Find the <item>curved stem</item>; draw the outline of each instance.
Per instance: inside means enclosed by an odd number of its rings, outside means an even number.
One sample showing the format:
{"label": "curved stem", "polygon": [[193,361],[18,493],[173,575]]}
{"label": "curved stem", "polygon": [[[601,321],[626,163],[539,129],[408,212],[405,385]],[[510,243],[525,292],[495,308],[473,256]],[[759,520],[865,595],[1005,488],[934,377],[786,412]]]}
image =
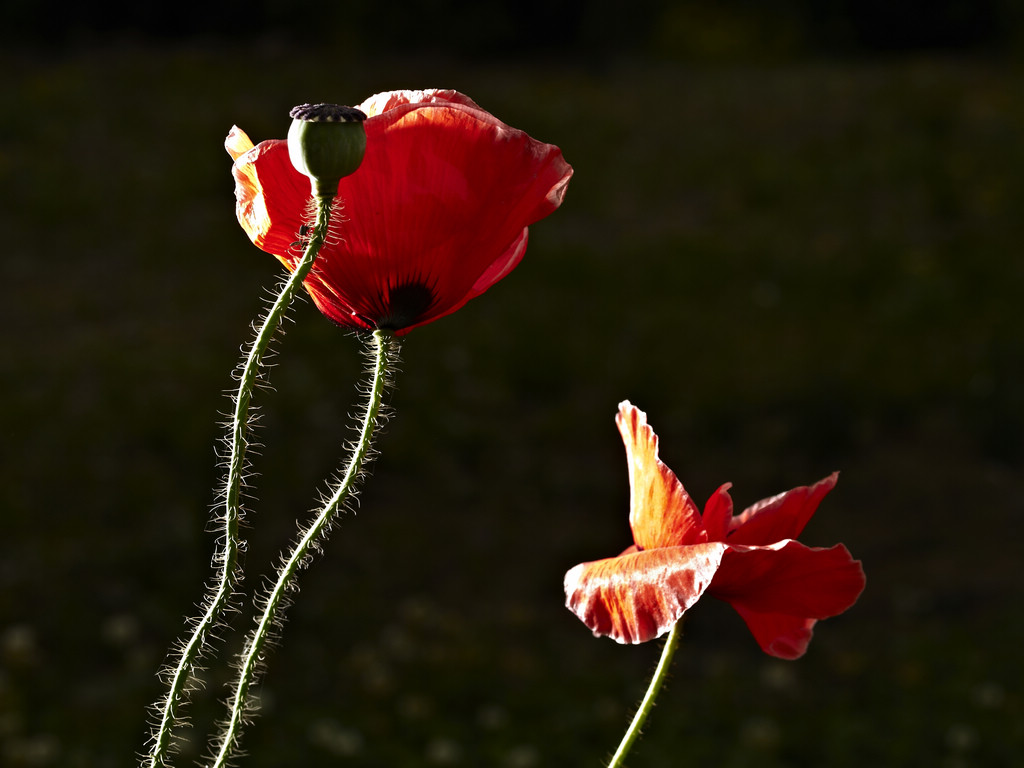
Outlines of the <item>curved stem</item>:
{"label": "curved stem", "polygon": [[640,735],[643,726],[654,705],[656,698],[666,679],[668,669],[682,633],[680,620],[672,628],[663,647],[661,656],[647,691],[617,750],[609,763],[607,768],[620,768],[633,745]]}
{"label": "curved stem", "polygon": [[230,450],[221,510],[218,520],[221,531],[219,549],[213,558],[220,570],[204,601],[203,615],[194,621],[191,635],[181,643],[176,662],[168,674],[168,693],[157,705],[159,721],[153,732],[151,748],[143,764],[149,768],[165,767],[171,748],[171,732],[181,717],[180,709],[187,701],[196,665],[210,641],[210,635],[217,626],[234,593],[235,585],[241,580],[239,525],[241,514],[242,485],[249,442],[249,412],[253,391],[260,379],[263,358],[295,294],[310,271],[327,234],[333,195],[317,199],[317,219],[302,258],[283,285],[275,301],[263,319],[241,369],[230,430]]}
{"label": "curved stem", "polygon": [[238,742],[243,722],[248,712],[248,698],[274,629],[278,625],[286,594],[293,588],[299,572],[313,550],[317,548],[336,514],[350,496],[369,456],[374,432],[378,422],[383,394],[398,344],[390,332],[378,330],[373,333],[374,353],[374,369],[366,411],[359,438],[343,476],[315,518],[304,531],[278,572],[277,580],[266,599],[262,614],[243,651],[228,718],[221,732],[221,741],[211,768],[222,768],[230,759]]}

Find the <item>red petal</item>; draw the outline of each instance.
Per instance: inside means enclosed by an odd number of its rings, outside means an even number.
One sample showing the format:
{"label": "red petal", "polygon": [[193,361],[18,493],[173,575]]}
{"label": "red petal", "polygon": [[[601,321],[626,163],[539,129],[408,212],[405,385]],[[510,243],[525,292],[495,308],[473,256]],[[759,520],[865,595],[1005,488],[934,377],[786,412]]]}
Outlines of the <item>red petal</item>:
{"label": "red petal", "polygon": [[783,614],[757,613],[742,606],[733,606],[744,620],[763,651],[768,654],[782,659],[793,660],[803,656],[813,635],[813,630],[816,620]]}
{"label": "red petal", "polygon": [[630,523],[636,544],[644,550],[705,542],[708,537],[701,523],[699,511],[674,473],[658,457],[658,436],[648,424],[646,414],[627,401],[623,401],[619,406],[616,421],[626,449],[631,492]]}
{"label": "red petal", "polygon": [[636,552],[613,558],[577,565],[566,574],[564,583],[568,607],[598,636],[609,636],[621,643],[639,643],[653,639],[669,631],[689,608],[699,599],[713,579],[726,546],[719,542]]}
{"label": "red petal", "polygon": [[498,259],[493,262],[474,284],[468,298],[473,298],[481,294],[497,282],[509,274],[519,263],[525,253],[528,241],[528,228],[524,227],[520,235]]}
{"label": "red petal", "polygon": [[729,491],[732,483],[726,483],[719,487],[706,503],[702,517],[702,524],[707,532],[708,539],[712,541],[725,541],[733,515],[733,503]]}
{"label": "red petal", "polygon": [[[822,619],[842,613],[855,603],[866,585],[862,567],[842,544],[827,549],[810,548],[792,539],[764,547],[734,546],[730,544],[708,593],[728,602],[743,615],[753,633],[766,651],[778,655],[768,647],[804,648],[810,636],[811,619]],[[805,638],[801,647],[795,640]]]}
{"label": "red petal", "polygon": [[758,502],[732,519],[728,540],[730,544],[765,545],[784,540],[797,538],[815,512],[824,496],[835,487],[839,473],[834,473],[811,486],[802,486]]}

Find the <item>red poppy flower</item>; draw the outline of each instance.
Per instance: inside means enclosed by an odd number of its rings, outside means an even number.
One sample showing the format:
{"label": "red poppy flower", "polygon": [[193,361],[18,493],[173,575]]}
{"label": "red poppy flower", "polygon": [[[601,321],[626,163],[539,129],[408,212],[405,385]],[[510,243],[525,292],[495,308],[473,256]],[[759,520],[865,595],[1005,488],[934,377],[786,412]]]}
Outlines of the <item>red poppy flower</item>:
{"label": "red poppy flower", "polygon": [[667,632],[704,593],[728,602],[739,612],[764,652],[785,659],[797,659],[806,651],[815,621],[842,613],[854,604],[866,584],[863,569],[842,544],[827,549],[810,548],[795,540],[816,510],[823,497],[836,485],[836,473],[808,487],[800,487],[761,501],[736,516],[726,483],[711,496],[702,515],[673,472],[658,458],[658,437],[646,421],[646,414],[626,401],[620,404],[616,420],[627,450],[631,491],[630,522],[635,543],[618,557],[577,565],[565,575],[567,606],[598,636],[607,635],[621,643],[643,643]]}
{"label": "red poppy flower", "polygon": [[[367,152],[358,170],[339,182],[335,233],[323,247],[305,286],[320,310],[339,325],[359,329],[390,329],[398,335],[455,311],[508,274],[520,261],[527,246],[528,226],[555,211],[562,202],[572,171],[557,147],[537,141],[493,117],[467,97],[454,91],[429,90],[379,93],[358,106],[366,115]],[[234,126],[224,143],[234,162],[238,219],[254,244],[277,257],[291,270],[301,255],[301,236],[310,221],[310,181],[292,167],[285,140],[267,140],[255,146],[244,132]]]}

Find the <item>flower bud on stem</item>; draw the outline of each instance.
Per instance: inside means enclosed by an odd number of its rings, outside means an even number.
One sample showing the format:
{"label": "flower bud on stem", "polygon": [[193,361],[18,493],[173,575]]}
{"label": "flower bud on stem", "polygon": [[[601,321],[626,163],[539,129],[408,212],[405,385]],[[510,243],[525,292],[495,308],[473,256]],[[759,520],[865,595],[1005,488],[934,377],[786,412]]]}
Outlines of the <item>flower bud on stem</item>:
{"label": "flower bud on stem", "polygon": [[366,135],[363,123],[367,116],[360,109],[332,104],[303,104],[293,108],[290,113],[293,120],[288,132],[287,141],[290,159],[296,170],[310,178],[313,194],[318,197],[328,194],[333,197],[341,179],[357,170],[365,154],[366,146]]}

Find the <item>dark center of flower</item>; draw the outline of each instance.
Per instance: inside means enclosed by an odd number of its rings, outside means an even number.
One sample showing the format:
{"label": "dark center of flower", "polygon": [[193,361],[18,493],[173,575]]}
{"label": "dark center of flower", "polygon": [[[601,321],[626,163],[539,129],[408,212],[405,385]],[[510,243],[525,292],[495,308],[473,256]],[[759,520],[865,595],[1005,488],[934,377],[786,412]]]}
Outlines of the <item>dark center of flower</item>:
{"label": "dark center of flower", "polygon": [[303,104],[293,107],[289,114],[289,117],[309,122],[362,122],[367,118],[366,114],[357,108],[333,104]]}
{"label": "dark center of flower", "polygon": [[386,312],[383,317],[377,319],[376,327],[380,329],[397,330],[408,327],[418,321],[430,307],[433,301],[433,294],[430,288],[422,283],[414,282],[392,288],[386,300]]}

